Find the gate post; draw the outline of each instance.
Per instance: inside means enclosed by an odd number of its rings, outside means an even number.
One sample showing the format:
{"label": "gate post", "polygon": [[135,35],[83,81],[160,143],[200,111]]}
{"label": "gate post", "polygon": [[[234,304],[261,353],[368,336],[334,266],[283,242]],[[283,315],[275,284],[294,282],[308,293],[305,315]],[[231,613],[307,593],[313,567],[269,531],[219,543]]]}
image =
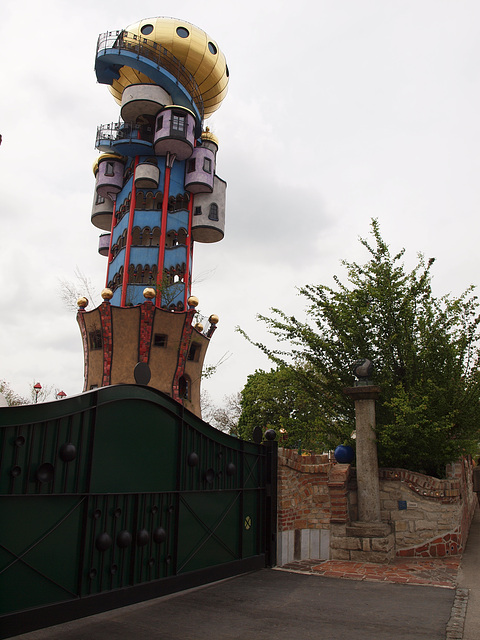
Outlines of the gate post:
{"label": "gate post", "polygon": [[276,565],[277,511],[277,490],[278,468],[278,444],[276,440],[276,434],[274,430],[268,430],[265,434],[265,440],[263,444],[266,450],[265,485],[265,552],[266,566],[271,567]]}

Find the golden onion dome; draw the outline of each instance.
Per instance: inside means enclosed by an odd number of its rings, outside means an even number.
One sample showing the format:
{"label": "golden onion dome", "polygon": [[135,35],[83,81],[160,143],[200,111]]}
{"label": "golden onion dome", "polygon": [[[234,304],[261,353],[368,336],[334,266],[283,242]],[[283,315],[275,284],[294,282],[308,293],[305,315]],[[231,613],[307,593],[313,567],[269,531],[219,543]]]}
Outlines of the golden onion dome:
{"label": "golden onion dome", "polygon": [[[127,26],[123,32],[123,39],[128,42],[131,38],[132,43],[137,44],[140,37],[163,47],[178,59],[181,63],[194,78],[199,88],[204,104],[204,118],[208,117],[218,109],[227,92],[228,78],[229,74],[224,54],[220,51],[217,43],[202,30],[190,23],[179,19],[163,17],[145,19]],[[122,94],[124,89],[132,84],[153,83],[145,74],[124,65],[119,71],[120,77],[112,82],[110,90],[117,102],[121,103]]]}
{"label": "golden onion dome", "polygon": [[206,130],[202,132],[201,137],[202,141],[208,141],[212,142],[218,147],[219,145],[217,136],[214,135],[209,129],[209,127],[206,127]]}
{"label": "golden onion dome", "polygon": [[110,153],[103,153],[97,158],[93,164],[93,171],[94,175],[96,175],[98,171],[99,163],[104,160],[111,159],[119,161],[125,163],[126,159],[125,157],[118,154]]}

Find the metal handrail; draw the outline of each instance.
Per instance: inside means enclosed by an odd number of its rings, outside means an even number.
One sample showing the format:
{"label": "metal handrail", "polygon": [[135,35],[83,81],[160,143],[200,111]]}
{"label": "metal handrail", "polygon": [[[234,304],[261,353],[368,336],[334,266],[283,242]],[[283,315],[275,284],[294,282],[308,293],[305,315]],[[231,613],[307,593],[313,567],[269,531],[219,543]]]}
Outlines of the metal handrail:
{"label": "metal handrail", "polygon": [[105,51],[108,49],[116,49],[128,51],[136,53],[138,57],[143,56],[156,63],[157,67],[163,68],[176,78],[176,79],[190,94],[199,112],[201,118],[203,121],[204,111],[203,98],[197,83],[193,76],[171,52],[161,45],[153,41],[138,35],[121,30],[117,30],[100,34],[97,43],[97,56],[100,51]]}
{"label": "metal handrail", "polygon": [[97,148],[101,141],[107,140],[111,141],[124,140],[143,140],[149,142],[153,142],[153,129],[150,131],[146,131],[145,127],[149,125],[140,125],[119,120],[118,122],[103,124],[97,126],[96,142],[95,145]]}

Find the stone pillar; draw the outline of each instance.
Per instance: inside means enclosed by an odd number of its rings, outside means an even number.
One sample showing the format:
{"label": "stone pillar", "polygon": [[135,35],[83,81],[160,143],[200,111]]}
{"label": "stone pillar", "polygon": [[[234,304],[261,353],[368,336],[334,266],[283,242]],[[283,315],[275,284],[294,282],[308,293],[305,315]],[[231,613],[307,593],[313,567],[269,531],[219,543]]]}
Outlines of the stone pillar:
{"label": "stone pillar", "polygon": [[375,428],[375,400],[380,396],[380,387],[371,385],[353,387],[345,389],[345,393],[355,402],[356,428],[356,462],[358,497],[358,514],[360,522],[371,523],[377,523],[381,522],[380,513],[380,504],[378,464]]}

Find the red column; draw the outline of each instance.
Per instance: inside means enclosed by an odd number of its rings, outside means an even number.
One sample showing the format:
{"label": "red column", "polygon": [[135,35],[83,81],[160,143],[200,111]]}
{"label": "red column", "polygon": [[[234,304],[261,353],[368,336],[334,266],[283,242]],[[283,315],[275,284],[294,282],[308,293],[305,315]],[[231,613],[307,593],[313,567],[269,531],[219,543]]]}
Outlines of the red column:
{"label": "red column", "polygon": [[109,274],[109,270],[112,259],[112,252],[111,254],[112,245],[113,231],[116,225],[116,202],[115,200],[112,216],[112,221],[110,234],[109,251],[108,256],[107,267],[106,280],[105,287],[108,287]]}
{"label": "red column", "polygon": [[162,210],[161,228],[159,250],[158,261],[157,284],[156,306],[160,308],[161,306],[161,295],[163,280],[166,234],[168,210],[169,189],[171,169],[169,165],[169,156],[167,155],[165,170],[164,187],[163,193]]}
{"label": "red column", "polygon": [[128,279],[128,273],[130,261],[130,255],[132,239],[131,237],[132,233],[133,224],[136,201],[135,174],[139,159],[137,155],[135,159],[133,175],[131,196],[128,227],[127,234],[127,241],[125,253],[123,279],[122,286],[121,305],[123,308],[126,304],[126,299]]}
{"label": "red column", "polygon": [[193,195],[190,195],[189,205],[188,209],[189,213],[188,229],[187,242],[186,252],[187,254],[186,269],[184,281],[185,285],[184,296],[184,308],[187,309],[187,301],[190,295],[190,266],[193,259],[193,250],[192,227],[193,205]]}

